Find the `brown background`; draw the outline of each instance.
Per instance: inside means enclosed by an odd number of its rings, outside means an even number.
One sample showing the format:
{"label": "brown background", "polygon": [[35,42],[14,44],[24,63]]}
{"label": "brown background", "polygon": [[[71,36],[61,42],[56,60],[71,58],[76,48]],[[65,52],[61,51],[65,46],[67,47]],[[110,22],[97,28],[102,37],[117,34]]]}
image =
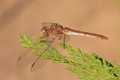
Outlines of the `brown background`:
{"label": "brown background", "polygon": [[32,73],[31,71],[30,73],[30,65],[20,68],[17,67],[16,62],[18,58],[26,49],[22,48],[18,39],[17,35],[20,34],[24,35],[25,34],[31,36],[29,37],[35,36],[39,36],[40,34],[40,29],[42,28],[41,23],[42,22],[57,22],[63,25],[74,29],[102,34],[107,36],[110,40],[90,39],[92,38],[80,37],[71,37],[70,43],[74,48],[78,48],[79,47],[82,51],[90,53],[90,52],[94,52],[100,56],[110,61],[115,61],[119,64],[120,57],[117,56],[117,52],[118,54],[120,50],[119,41],[120,39],[119,34],[120,36],[119,12],[119,7],[117,4],[116,0],[0,0],[0,80],[79,80],[77,77],[70,72],[66,70],[62,64],[54,64],[50,62],[46,64],[46,65],[36,72]]}

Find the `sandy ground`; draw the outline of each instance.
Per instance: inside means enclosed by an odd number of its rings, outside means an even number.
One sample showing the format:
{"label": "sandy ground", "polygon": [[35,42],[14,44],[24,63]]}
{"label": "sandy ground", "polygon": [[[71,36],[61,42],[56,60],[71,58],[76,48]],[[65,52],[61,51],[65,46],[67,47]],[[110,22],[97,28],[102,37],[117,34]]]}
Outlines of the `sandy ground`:
{"label": "sandy ground", "polygon": [[20,55],[26,51],[26,49],[22,48],[18,39],[17,35],[20,34],[24,35],[25,34],[31,36],[29,37],[35,36],[39,36],[40,34],[40,29],[42,28],[41,23],[42,22],[57,22],[67,27],[79,30],[84,31],[102,34],[108,37],[110,39],[106,40],[94,39],[83,37],[71,37],[71,39],[69,43],[75,48],[79,47],[82,51],[90,53],[90,52],[94,52],[100,56],[108,60],[109,61],[115,61],[119,64],[120,57],[116,56],[120,51],[120,47],[118,43],[119,43],[120,37],[119,38],[120,33],[119,31],[120,27],[119,20],[120,22],[119,15],[119,7],[116,3],[115,0],[58,0],[7,0],[0,0],[0,38],[1,36],[0,43],[0,80],[57,80],[79,80],[77,77],[70,72],[65,69],[64,70],[64,65],[60,64],[54,64],[50,62],[49,62],[45,65],[41,69],[34,73],[30,72],[30,65],[25,66],[25,67],[18,68],[16,64],[17,60]]}

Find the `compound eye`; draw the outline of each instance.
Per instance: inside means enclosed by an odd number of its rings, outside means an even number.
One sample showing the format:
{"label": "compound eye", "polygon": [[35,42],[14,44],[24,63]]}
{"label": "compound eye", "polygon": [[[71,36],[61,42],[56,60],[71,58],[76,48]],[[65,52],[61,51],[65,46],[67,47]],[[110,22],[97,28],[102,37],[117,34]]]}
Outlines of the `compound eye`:
{"label": "compound eye", "polygon": [[44,29],[47,30],[47,28],[48,27],[44,26]]}
{"label": "compound eye", "polygon": [[48,35],[45,29],[44,29],[40,32],[43,37],[49,36]]}
{"label": "compound eye", "polygon": [[41,30],[41,31],[44,30],[48,30],[48,29],[45,25]]}

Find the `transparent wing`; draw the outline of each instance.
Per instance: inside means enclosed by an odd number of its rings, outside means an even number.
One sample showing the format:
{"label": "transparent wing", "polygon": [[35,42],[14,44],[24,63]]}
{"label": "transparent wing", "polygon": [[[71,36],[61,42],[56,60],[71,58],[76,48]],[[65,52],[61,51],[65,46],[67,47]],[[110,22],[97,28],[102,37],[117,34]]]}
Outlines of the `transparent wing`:
{"label": "transparent wing", "polygon": [[57,23],[49,22],[42,22],[42,26],[44,27],[45,26],[50,28],[50,27],[55,24]]}
{"label": "transparent wing", "polygon": [[[41,56],[38,56],[38,57],[33,63],[31,67],[31,72],[32,72],[36,71],[48,62],[48,60],[42,59]],[[42,54],[46,54],[47,56],[47,49],[50,47],[47,47],[43,52],[42,50]]]}
{"label": "transparent wing", "polygon": [[[45,40],[47,40],[49,44],[47,45],[49,45],[43,52],[42,50],[42,54],[46,54],[47,56],[48,52],[47,54],[47,49],[52,46],[53,47],[58,51],[60,52],[62,49],[59,45],[58,47],[58,42],[61,41],[63,42],[64,40],[65,35],[62,35],[58,36],[60,35],[54,36],[55,35],[51,35]],[[48,62],[47,60],[43,59],[39,56],[34,62],[31,67],[31,71],[33,72],[37,70],[42,67],[42,66]],[[65,41],[68,42],[69,40],[69,36],[66,36]],[[41,64],[41,62],[42,62],[42,63]]]}
{"label": "transparent wing", "polygon": [[[34,62],[36,59],[37,57],[38,59],[38,56],[32,53],[33,49],[29,49],[26,51],[18,58],[17,63],[18,67],[21,67],[29,64]],[[33,45],[34,47],[37,43],[38,44],[44,45],[43,46],[45,45],[41,44],[41,42],[39,41],[34,44]],[[42,49],[41,52],[43,51]],[[42,59],[41,62],[42,64]],[[43,62],[44,64],[44,61]]]}
{"label": "transparent wing", "polygon": [[39,57],[38,57],[33,63],[31,67],[31,72],[32,72],[36,71],[48,62],[48,60],[43,59]]}
{"label": "transparent wing", "polygon": [[[37,57],[36,55],[32,54],[32,49],[29,49],[26,51],[18,58],[17,63],[17,64],[19,67],[24,66],[33,62]],[[38,42],[36,42],[33,46],[36,44],[40,43]]]}
{"label": "transparent wing", "polygon": [[[27,51],[18,58],[17,65],[20,66],[24,66],[28,64],[33,63],[31,67],[31,71],[33,72],[37,70],[42,67],[42,66],[48,62],[47,60],[41,58],[41,56],[38,56],[30,52],[32,52],[32,49],[28,49]],[[64,37],[64,35],[57,36],[59,35],[55,36],[51,35],[50,36],[46,38],[46,41],[49,46],[49,47],[48,47],[44,50],[39,51],[43,54],[44,54],[48,55],[46,53],[48,52],[46,51],[50,46],[56,47],[55,48],[59,51],[61,51],[62,48],[58,46],[58,42],[60,41],[64,41],[64,39],[65,39],[65,42],[68,42],[69,38],[68,36],[65,38]],[[40,42],[36,42],[35,44],[40,44]]]}
{"label": "transparent wing", "polygon": [[[31,67],[31,70],[33,73],[35,71],[42,67],[44,64],[46,64],[48,61],[44,59],[41,58],[41,56],[39,56],[33,63]],[[48,47],[45,50],[41,51],[42,54],[46,54],[47,55],[47,49],[52,46],[56,39],[57,39],[57,36],[56,37],[52,37],[52,36],[47,37],[46,41],[48,43]],[[43,62],[41,63],[41,62]],[[52,38],[51,37],[52,37]],[[52,38],[53,38],[53,39]]]}

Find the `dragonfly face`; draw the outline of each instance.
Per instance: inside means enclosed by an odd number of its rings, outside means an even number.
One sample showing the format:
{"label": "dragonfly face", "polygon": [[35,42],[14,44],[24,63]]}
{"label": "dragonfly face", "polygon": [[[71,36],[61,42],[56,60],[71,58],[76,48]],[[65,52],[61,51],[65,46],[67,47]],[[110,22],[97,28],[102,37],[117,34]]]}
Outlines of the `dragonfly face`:
{"label": "dragonfly face", "polygon": [[[53,43],[57,42],[56,41],[56,39],[58,39],[62,41],[63,41],[64,45],[65,43],[65,42],[67,39],[67,35],[69,36],[73,36],[71,35],[76,36],[84,36],[92,38],[96,38],[103,39],[107,40],[108,38],[105,36],[98,34],[86,32],[76,30],[68,28],[69,27],[64,27],[61,25],[57,23],[47,22],[43,22],[42,24],[43,28],[41,30],[41,32],[40,32],[43,37],[44,39],[45,37],[46,43],[50,46],[52,46],[56,48],[57,47],[53,46]],[[42,65],[46,62],[41,62],[40,57],[39,55],[38,57],[33,63],[31,67],[31,71],[35,71],[41,67],[41,65]],[[27,64],[24,62],[28,60],[26,60],[31,53],[27,53],[31,50],[27,50],[24,54],[19,57],[18,62],[17,60],[18,65]],[[46,49],[41,52],[41,53],[45,53],[45,51],[49,48],[46,48]],[[37,43],[35,44],[39,44],[41,43]]]}

